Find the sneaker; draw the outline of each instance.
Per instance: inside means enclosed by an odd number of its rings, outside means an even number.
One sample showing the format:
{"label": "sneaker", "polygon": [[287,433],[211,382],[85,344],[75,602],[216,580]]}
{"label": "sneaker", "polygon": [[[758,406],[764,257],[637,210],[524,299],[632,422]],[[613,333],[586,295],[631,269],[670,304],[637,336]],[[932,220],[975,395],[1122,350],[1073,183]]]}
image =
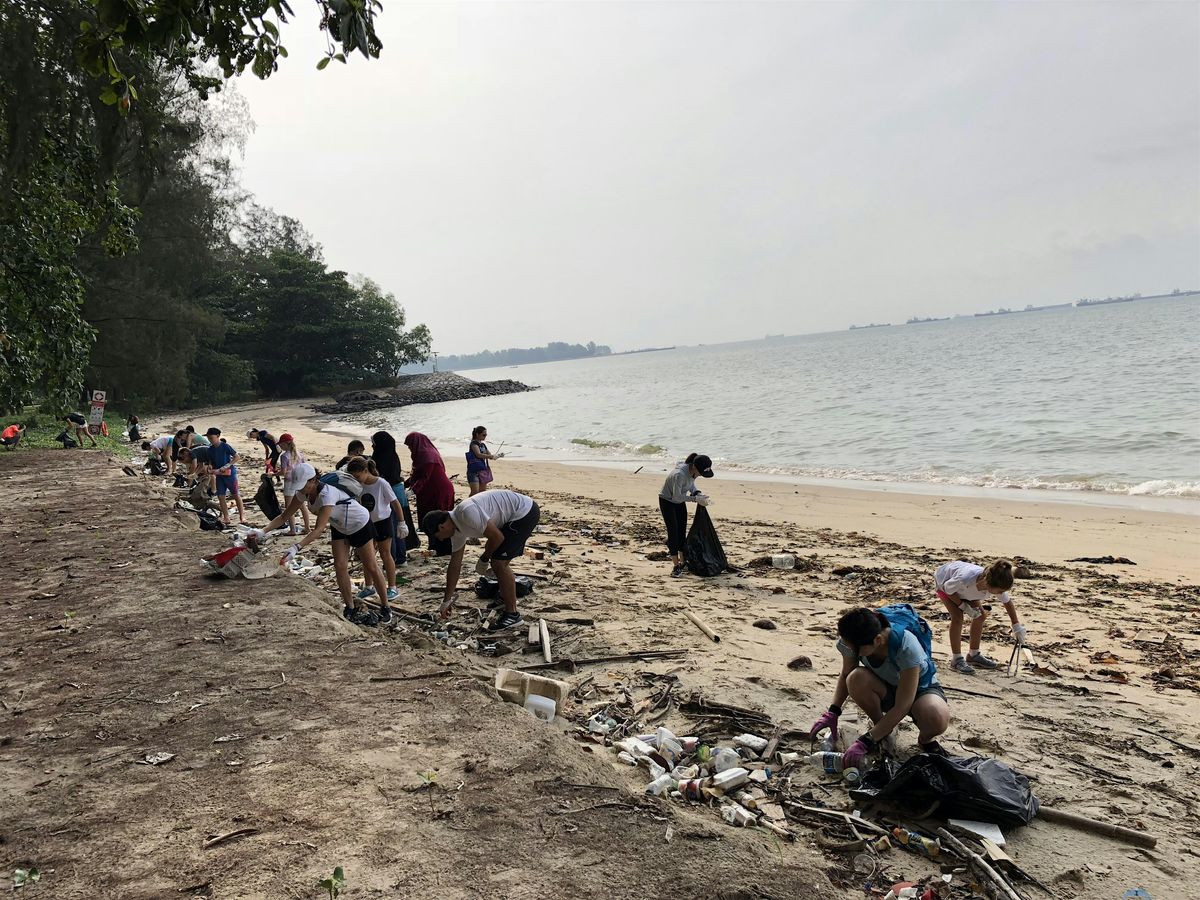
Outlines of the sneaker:
{"label": "sneaker", "polygon": [[950,667],[954,671],[966,675],[972,675],[976,674],[975,668],[962,657],[958,656],[953,658]]}
{"label": "sneaker", "polygon": [[365,586],[357,592],[357,599],[364,600],[373,596],[374,596],[376,592],[374,586]]}
{"label": "sneaker", "polygon": [[374,613],[365,608],[353,610],[349,619],[352,623],[360,626],[369,627],[374,627],[378,626],[380,620],[378,616]]}
{"label": "sneaker", "polygon": [[671,577],[676,578],[682,577],[685,572],[685,567],[681,564],[676,564],[673,568],[671,573]]}
{"label": "sneaker", "polygon": [[997,669],[999,667],[998,663],[992,660],[982,653],[975,651],[968,654],[967,659],[968,663],[977,668],[989,670]]}
{"label": "sneaker", "polygon": [[380,607],[377,617],[379,624],[386,624],[391,622],[393,618],[392,612],[389,606],[384,605]]}
{"label": "sneaker", "polygon": [[387,590],[387,598],[389,602],[399,599],[399,592],[397,588],[393,587],[389,587]]}
{"label": "sneaker", "polygon": [[918,744],[919,751],[926,754],[934,755],[944,757],[948,757],[949,755],[936,739],[924,744]]}
{"label": "sneaker", "polygon": [[488,627],[488,631],[493,633],[518,626],[523,623],[523,616],[518,612],[504,612]]}

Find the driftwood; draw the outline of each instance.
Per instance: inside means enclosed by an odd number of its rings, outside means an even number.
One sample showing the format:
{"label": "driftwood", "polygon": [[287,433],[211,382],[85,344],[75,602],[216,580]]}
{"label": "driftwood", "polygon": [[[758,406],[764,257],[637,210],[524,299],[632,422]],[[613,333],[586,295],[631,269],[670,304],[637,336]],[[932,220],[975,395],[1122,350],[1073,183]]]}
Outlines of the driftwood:
{"label": "driftwood", "polygon": [[719,635],[706,623],[701,618],[690,611],[684,609],[683,613],[701,632],[715,643],[719,643],[721,639]]}
{"label": "driftwood", "polygon": [[1154,849],[1158,838],[1145,832],[1093,819],[1077,814],[1041,805],[1038,812],[1038,818],[1097,834],[1114,838],[1139,847]]}
{"label": "driftwood", "polygon": [[784,801],[786,808],[797,809],[809,813],[839,820],[854,827],[859,826],[880,835],[890,835],[889,831],[882,827],[866,820],[852,816],[844,812],[817,807],[812,807],[789,801]]}
{"label": "driftwood", "polygon": [[686,655],[690,651],[686,649],[677,649],[673,650],[647,650],[621,654],[578,659],[564,658],[552,663],[542,663],[519,667],[517,671],[536,671],[557,668],[572,672],[576,666],[588,664],[674,658]]}
{"label": "driftwood", "polygon": [[1184,743],[1163,734],[1139,726],[1137,730],[1150,735],[1155,736],[1184,750],[1194,756],[1200,757],[1200,749]]}
{"label": "driftwood", "polygon": [[382,682],[398,682],[439,677],[454,674],[449,670],[440,670],[430,672],[410,675],[398,676],[372,676],[368,678],[369,682],[377,683]]}
{"label": "driftwood", "polygon": [[229,841],[245,836],[253,835],[258,833],[259,829],[252,827],[248,827],[235,830],[212,838],[205,841],[202,845],[203,849],[209,849]]}
{"label": "driftwood", "polygon": [[545,619],[539,619],[538,625],[540,636],[541,649],[545,664],[553,664],[549,630]]}
{"label": "driftwood", "polygon": [[991,866],[983,857],[967,848],[960,840],[944,828],[938,828],[937,833],[948,846],[957,854],[965,860],[980,878],[990,883],[998,897],[1002,897],[1006,900],[1025,900],[1006,879]]}

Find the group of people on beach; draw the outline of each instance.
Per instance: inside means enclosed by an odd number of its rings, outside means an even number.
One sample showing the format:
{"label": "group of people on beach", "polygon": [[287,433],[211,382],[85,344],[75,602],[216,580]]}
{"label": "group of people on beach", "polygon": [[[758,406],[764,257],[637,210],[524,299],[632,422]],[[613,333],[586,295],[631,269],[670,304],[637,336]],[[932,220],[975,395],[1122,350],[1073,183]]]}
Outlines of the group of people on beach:
{"label": "group of people on beach", "polygon": [[[474,572],[495,575],[501,608],[490,630],[497,631],[517,626],[523,621],[516,605],[516,584],[510,561],[521,555],[539,520],[540,509],[531,498],[509,490],[488,490],[494,479],[490,463],[504,456],[488,449],[486,426],[476,427],[465,455],[470,496],[456,504],[455,491],[439,451],[425,434],[413,431],[403,439],[412,459],[409,475],[404,477],[394,437],[384,430],[372,434],[370,454],[362,441],[352,440],[332,472],[323,473],[307,460],[290,432],[275,437],[265,428],[250,428],[246,437],[262,446],[263,479],[283,488],[281,512],[267,523],[261,533],[282,530],[301,537],[284,558],[291,558],[330,533],[335,573],[346,619],[369,628],[392,620],[391,603],[398,598],[397,569],[419,545],[415,520],[428,537],[430,555],[450,557],[440,616],[449,616],[467,544],[474,539],[484,546]],[[212,426],[201,436],[191,425],[141,443],[151,473],[175,476],[177,483],[205,486],[219,506],[221,523],[231,525],[229,501],[235,505],[239,524],[248,525],[238,475],[239,452]],[[365,585],[355,592],[350,572],[351,555],[361,563]],[[130,440],[140,439],[140,423],[129,417]]]}
{"label": "group of people on beach", "polygon": [[[853,699],[873,723],[843,754],[843,765],[856,767],[910,715],[918,728],[918,747],[924,752],[943,752],[936,739],[945,732],[950,720],[949,707],[932,656],[932,628],[909,604],[894,604],[878,609],[863,607],[851,610],[839,619],[837,649],[843,662],[829,707],[812,726],[812,736],[827,730],[835,743],[838,737],[838,723],[846,698]],[[962,675],[975,675],[978,669],[993,670],[1000,666],[980,650],[983,632],[990,610],[989,601],[998,597],[1009,618],[1012,636],[1018,647],[1025,643],[1026,629],[1008,592],[1014,583],[1014,563],[1001,558],[984,567],[962,560],[946,562],[933,573],[934,591],[949,615],[950,669]],[[687,536],[687,502],[708,505],[708,496],[697,488],[696,478],[713,478],[712,461],[707,455],[693,453],[670,470],[659,493],[659,507],[665,524],[668,555],[672,565],[671,577],[680,578],[685,572],[685,548]],[[963,624],[969,620],[968,652],[962,653]]]}

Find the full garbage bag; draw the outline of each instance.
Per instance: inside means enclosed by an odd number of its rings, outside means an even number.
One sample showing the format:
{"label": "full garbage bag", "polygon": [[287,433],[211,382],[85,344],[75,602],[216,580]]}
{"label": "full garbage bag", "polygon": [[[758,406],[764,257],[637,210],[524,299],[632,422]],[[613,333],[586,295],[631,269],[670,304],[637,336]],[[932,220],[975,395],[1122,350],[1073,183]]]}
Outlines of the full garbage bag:
{"label": "full garbage bag", "polygon": [[254,497],[254,501],[259,510],[268,518],[272,520],[280,516],[282,512],[272,479],[267,475],[262,475],[261,483]]}
{"label": "full garbage bag", "polygon": [[[499,583],[496,578],[488,576],[482,576],[477,581],[474,589],[477,597],[481,599],[491,599],[499,597],[500,593]],[[533,593],[534,588],[533,580],[523,575],[516,575],[515,579],[516,595],[519,599]]]}
{"label": "full garbage bag", "polygon": [[996,759],[984,757],[952,757],[923,753],[912,757],[896,770],[889,780],[884,773],[872,771],[860,787],[850,791],[851,798],[858,800],[874,800],[915,815],[926,814],[944,818],[967,818],[1010,827],[1029,824],[1037,815],[1039,804],[1025,776]]}
{"label": "full garbage bag", "polygon": [[728,562],[717,534],[707,510],[704,506],[698,506],[685,543],[685,561],[688,569],[694,574],[704,577],[716,576],[728,569]]}
{"label": "full garbage bag", "polygon": [[234,546],[211,556],[202,558],[200,563],[203,573],[211,575],[223,575],[229,578],[243,577],[254,580],[273,576],[282,571],[279,558],[268,552],[256,553],[246,546]]}

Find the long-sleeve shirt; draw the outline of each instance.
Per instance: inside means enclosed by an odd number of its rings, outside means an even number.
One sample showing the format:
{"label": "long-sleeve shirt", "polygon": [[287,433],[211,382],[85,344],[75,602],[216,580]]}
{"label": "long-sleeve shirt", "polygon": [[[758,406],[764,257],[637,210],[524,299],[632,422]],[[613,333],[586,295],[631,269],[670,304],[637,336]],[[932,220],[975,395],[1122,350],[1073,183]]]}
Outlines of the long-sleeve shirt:
{"label": "long-sleeve shirt", "polygon": [[688,463],[684,462],[678,464],[672,472],[668,475],[660,492],[660,497],[676,504],[684,503],[689,500],[696,491],[694,478],[690,476],[689,471],[690,467]]}

